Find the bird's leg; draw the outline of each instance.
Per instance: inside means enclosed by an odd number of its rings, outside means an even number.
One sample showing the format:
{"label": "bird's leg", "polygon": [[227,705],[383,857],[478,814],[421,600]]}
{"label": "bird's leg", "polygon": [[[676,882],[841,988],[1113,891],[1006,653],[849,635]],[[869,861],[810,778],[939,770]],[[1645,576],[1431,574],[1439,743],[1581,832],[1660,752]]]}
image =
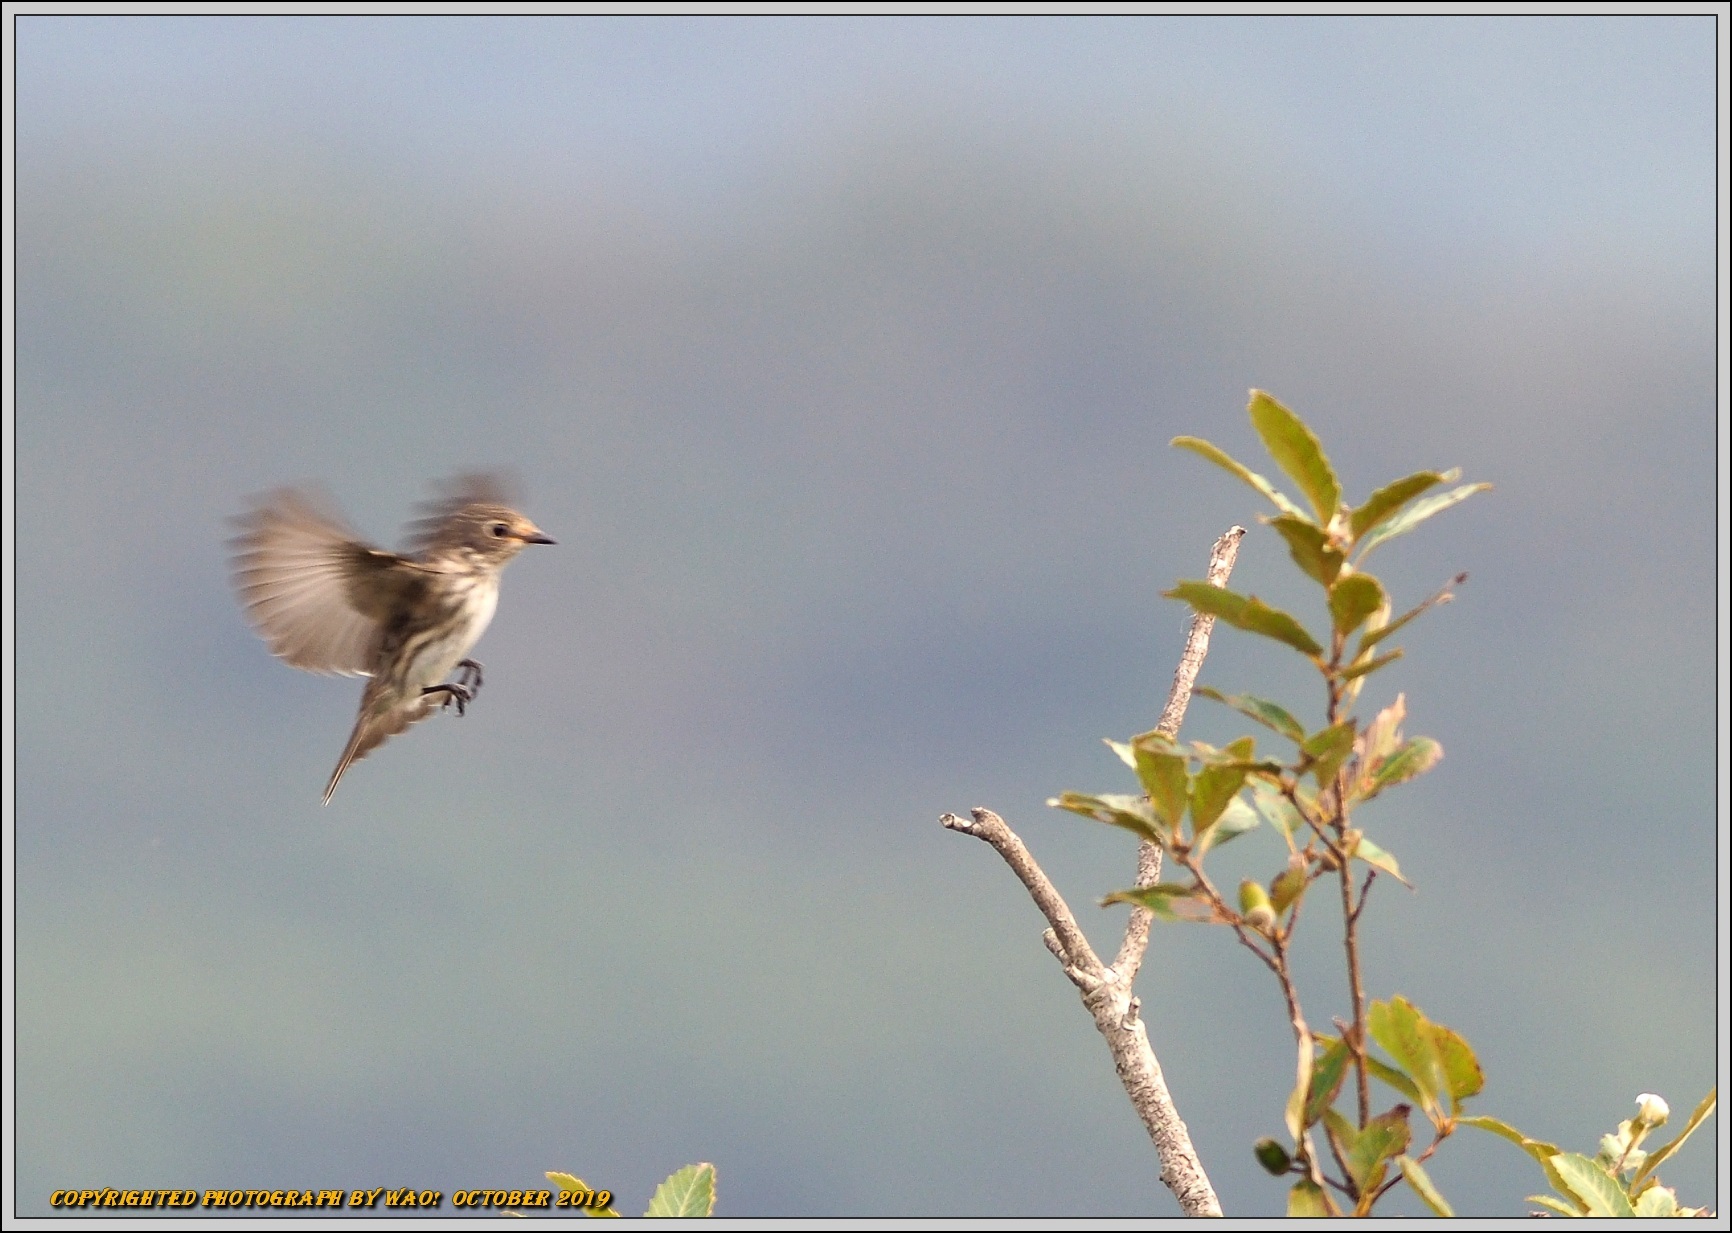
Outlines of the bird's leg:
{"label": "bird's leg", "polygon": [[426,687],[421,691],[423,696],[443,692],[446,696],[441,709],[447,708],[455,700],[461,718],[465,713],[466,704],[473,699],[473,691],[464,684],[453,683]]}
{"label": "bird's leg", "polygon": [[458,682],[470,690],[471,695],[478,692],[483,682],[482,664],[472,659],[462,659],[457,665],[458,671]]}

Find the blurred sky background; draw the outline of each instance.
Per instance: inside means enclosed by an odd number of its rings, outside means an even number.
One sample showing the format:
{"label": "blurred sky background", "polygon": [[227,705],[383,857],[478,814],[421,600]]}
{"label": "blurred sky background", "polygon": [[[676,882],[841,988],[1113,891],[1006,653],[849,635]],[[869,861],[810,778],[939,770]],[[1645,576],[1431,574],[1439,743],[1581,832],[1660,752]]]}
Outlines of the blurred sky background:
{"label": "blurred sky background", "polygon": [[[1409,722],[1448,752],[1436,772],[1362,814],[1419,888],[1378,884],[1369,911],[1368,990],[1404,994],[1478,1047],[1488,1084],[1473,1108],[1587,1153],[1650,1090],[1683,1116],[1717,1079],[1715,19],[1597,18],[19,17],[16,27],[16,748],[17,1208],[41,1216],[56,1187],[528,1187],[566,1169],[636,1205],[683,1163],[717,1163],[721,1216],[1129,1216],[1178,1214],[1091,1023],[1039,940],[1042,920],[998,858],[935,819],[988,804],[1022,832],[1103,950],[1125,917],[1095,904],[1133,874],[1131,839],[1043,804],[1060,790],[1129,791],[1133,780],[1100,741],[1153,726],[1182,643],[1186,613],[1158,592],[1202,571],[1215,536],[1248,524],[1234,587],[1318,613],[1250,490],[1167,441],[1196,433],[1273,475],[1244,415],[1247,389],[1268,388],[1317,428],[1353,501],[1400,474],[1450,465],[1497,486],[1377,554],[1401,608],[1467,569],[1459,600],[1411,629],[1406,656],[1365,691],[1371,709],[1406,691]],[[389,545],[436,477],[484,464],[516,468],[530,516],[560,542],[511,566],[470,715],[433,719],[356,766],[327,810],[318,797],[352,721],[360,684],[289,670],[247,628],[227,587],[227,519],[273,485],[322,480],[364,535]],[[1139,989],[1165,1073],[1229,1215],[1278,1213],[1285,1189],[1254,1166],[1251,1142],[1279,1130],[1293,1060],[1277,989],[1226,931],[1159,927]],[[1468,1130],[1434,1157],[1433,1176],[1462,1214],[1515,1215],[1544,1180],[1514,1147]],[[1277,645],[1219,630],[1202,680],[1321,713],[1314,681]],[[1343,1012],[1336,931],[1311,913],[1302,974],[1312,1024]],[[1662,1171],[1687,1203],[1716,1205],[1715,1122]],[[1278,870],[1280,842],[1259,832],[1220,855],[1219,881]],[[1199,698],[1185,732],[1224,741],[1247,725]]]}

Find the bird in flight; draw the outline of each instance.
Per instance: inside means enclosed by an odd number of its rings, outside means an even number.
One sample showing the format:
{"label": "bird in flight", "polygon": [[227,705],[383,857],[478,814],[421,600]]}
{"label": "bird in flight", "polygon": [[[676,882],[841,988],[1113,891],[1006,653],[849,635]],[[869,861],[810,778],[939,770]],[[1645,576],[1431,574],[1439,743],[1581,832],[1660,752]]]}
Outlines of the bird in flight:
{"label": "bird in flight", "polygon": [[555,543],[509,504],[503,480],[492,474],[470,473],[449,481],[408,530],[408,543],[402,555],[381,550],[356,537],[321,490],[283,488],[256,499],[251,510],[235,520],[241,533],[233,539],[233,583],[248,619],[275,655],[292,665],[313,672],[368,677],[355,726],[323,794],[326,805],[349,766],[389,738],[454,701],[461,716],[483,681],[481,665],[466,657],[496,612],[500,572],[526,545]]}

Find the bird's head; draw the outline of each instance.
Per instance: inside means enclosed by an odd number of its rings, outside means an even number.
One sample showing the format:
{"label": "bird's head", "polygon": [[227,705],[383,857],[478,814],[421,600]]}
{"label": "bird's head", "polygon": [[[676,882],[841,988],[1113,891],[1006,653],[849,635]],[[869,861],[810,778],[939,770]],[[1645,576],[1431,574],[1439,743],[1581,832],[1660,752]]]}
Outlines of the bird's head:
{"label": "bird's head", "polygon": [[466,548],[480,556],[501,562],[508,561],[529,544],[555,544],[554,540],[543,534],[537,526],[522,514],[507,506],[487,503],[474,503],[452,512],[439,537],[445,546]]}

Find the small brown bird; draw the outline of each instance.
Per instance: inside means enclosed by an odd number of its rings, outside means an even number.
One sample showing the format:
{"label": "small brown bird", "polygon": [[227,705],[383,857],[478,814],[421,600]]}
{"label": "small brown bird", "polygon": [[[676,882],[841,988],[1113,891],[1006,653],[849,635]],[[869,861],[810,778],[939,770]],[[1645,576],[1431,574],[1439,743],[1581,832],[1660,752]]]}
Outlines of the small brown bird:
{"label": "small brown bird", "polygon": [[[247,616],[274,654],[296,667],[315,672],[369,677],[354,729],[323,794],[326,805],[347,768],[389,738],[455,700],[460,716],[482,683],[481,665],[465,657],[491,621],[497,604],[500,571],[527,544],[555,543],[510,505],[500,478],[477,472],[457,477],[411,526],[404,555],[377,549],[354,536],[321,493],[282,488],[257,500],[252,511],[235,520],[243,532],[232,541],[234,584]],[[454,668],[460,669],[456,683],[445,681]]]}

